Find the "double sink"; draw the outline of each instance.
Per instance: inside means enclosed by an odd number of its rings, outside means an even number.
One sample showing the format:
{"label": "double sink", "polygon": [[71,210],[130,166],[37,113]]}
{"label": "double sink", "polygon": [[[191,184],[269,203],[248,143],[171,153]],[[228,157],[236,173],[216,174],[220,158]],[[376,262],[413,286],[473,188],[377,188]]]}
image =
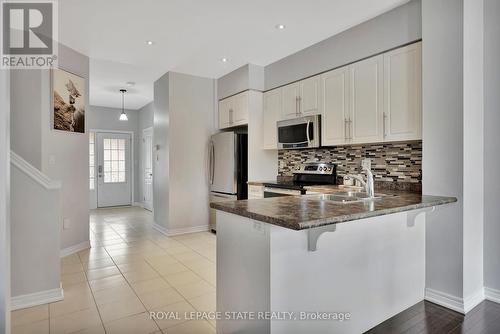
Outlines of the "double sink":
{"label": "double sink", "polygon": [[346,204],[351,203],[372,201],[386,197],[393,197],[397,195],[387,194],[375,193],[374,197],[370,197],[367,193],[363,192],[347,191],[346,192],[342,192],[326,193],[318,195],[311,195],[310,198],[316,200],[331,201],[335,203]]}

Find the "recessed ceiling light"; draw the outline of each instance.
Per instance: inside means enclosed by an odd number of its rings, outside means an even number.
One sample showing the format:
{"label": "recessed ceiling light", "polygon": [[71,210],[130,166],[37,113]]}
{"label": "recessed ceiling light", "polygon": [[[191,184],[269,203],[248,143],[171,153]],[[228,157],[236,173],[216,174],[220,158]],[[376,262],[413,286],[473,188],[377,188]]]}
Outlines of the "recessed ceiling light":
{"label": "recessed ceiling light", "polygon": [[287,27],[283,24],[278,24],[274,27],[279,30],[283,30]]}
{"label": "recessed ceiling light", "polygon": [[126,85],[129,87],[133,87],[135,84],[135,82],[129,81],[130,82],[126,82]]}
{"label": "recessed ceiling light", "polygon": [[224,63],[228,61],[228,59],[226,58],[222,58],[220,59],[222,63],[223,61]]}
{"label": "recessed ceiling light", "polygon": [[146,42],[147,45],[153,45],[154,43],[154,41],[148,40]]}

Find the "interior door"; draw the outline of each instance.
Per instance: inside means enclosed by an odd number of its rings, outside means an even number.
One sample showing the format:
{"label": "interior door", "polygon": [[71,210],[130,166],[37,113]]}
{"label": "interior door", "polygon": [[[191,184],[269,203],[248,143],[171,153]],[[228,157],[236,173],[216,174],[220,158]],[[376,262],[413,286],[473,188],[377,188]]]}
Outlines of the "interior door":
{"label": "interior door", "polygon": [[153,133],[152,128],[148,128],[143,130],[143,150],[142,148],[143,156],[142,162],[143,166],[143,205],[146,210],[153,211],[153,186],[152,153],[152,141]]}
{"label": "interior door", "polygon": [[98,164],[98,180],[97,185],[98,207],[105,207],[131,205],[132,200],[131,187],[132,189],[131,156],[131,134],[123,133],[96,133],[97,142]]}

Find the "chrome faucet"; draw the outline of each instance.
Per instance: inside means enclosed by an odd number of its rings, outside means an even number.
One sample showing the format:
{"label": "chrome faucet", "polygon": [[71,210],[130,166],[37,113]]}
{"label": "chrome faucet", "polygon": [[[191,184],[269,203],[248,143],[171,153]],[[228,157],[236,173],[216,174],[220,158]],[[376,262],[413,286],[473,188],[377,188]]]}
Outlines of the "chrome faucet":
{"label": "chrome faucet", "polygon": [[365,191],[370,198],[373,198],[375,194],[374,189],[374,181],[373,174],[369,168],[363,167],[363,170],[366,174],[366,182],[364,179],[362,175],[354,175],[348,174],[344,176],[344,179],[351,179],[359,181],[361,185],[365,188]]}

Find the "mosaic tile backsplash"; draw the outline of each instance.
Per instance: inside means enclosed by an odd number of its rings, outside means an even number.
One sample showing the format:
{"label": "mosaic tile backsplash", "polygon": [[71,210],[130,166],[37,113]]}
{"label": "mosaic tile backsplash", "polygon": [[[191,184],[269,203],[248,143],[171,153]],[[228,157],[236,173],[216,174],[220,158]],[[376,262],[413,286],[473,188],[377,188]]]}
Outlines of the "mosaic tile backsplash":
{"label": "mosaic tile backsplash", "polygon": [[368,158],[372,159],[372,171],[376,181],[385,181],[402,182],[421,183],[422,175],[422,141],[356,145],[332,147],[326,147],[315,149],[293,150],[280,150],[278,154],[278,172],[280,176],[291,176],[293,168],[302,163],[309,161],[318,161],[337,164],[337,172],[338,176],[343,176],[346,174],[355,174],[359,173],[358,167],[362,158]]}

